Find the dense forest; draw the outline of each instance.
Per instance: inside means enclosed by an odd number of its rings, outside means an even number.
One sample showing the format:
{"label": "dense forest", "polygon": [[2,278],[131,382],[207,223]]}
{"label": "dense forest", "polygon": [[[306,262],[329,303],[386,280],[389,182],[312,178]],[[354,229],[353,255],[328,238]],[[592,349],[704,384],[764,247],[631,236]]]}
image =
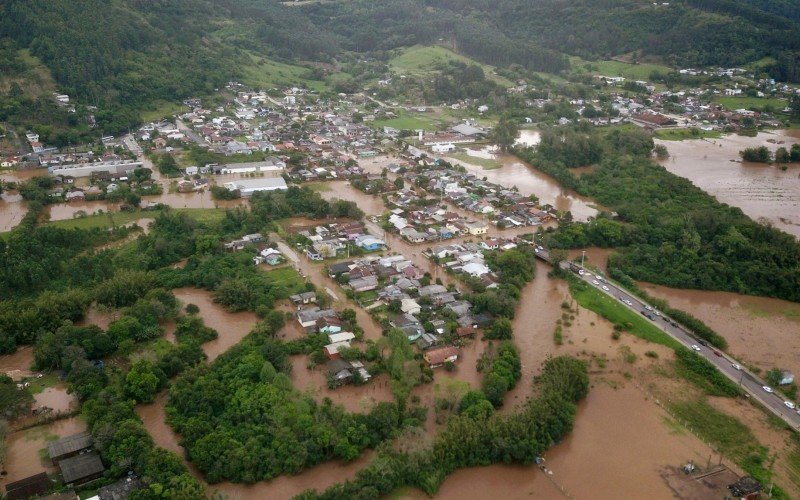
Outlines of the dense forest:
{"label": "dense forest", "polygon": [[[638,129],[599,130],[582,127],[569,131],[544,131],[540,147],[517,150],[520,156],[542,170],[552,175],[563,185],[591,197],[618,214],[618,219],[603,215],[587,223],[567,223],[545,237],[551,246],[566,248],[596,246],[618,248],[607,264],[636,279],[674,287],[729,291],[800,301],[800,244],[793,237],[774,228],[754,222],[738,209],[720,203],[685,179],[672,174],[649,158],[654,144],[648,134]],[[599,167],[591,173],[579,177],[570,172],[570,167],[595,163]]]}
{"label": "dense forest", "polygon": [[[229,80],[243,75],[255,53],[283,61],[330,61],[352,51],[385,60],[389,50],[416,44],[445,44],[466,55],[501,68],[514,64],[533,70],[557,73],[569,69],[568,54],[596,60],[635,52],[636,57],[656,56],[674,65],[742,65],[768,56],[773,58],[768,69],[776,78],[800,80],[800,43],[797,6],[776,7],[775,3],[723,0],[692,0],[656,6],[635,0],[609,2],[544,0],[502,0],[494,3],[481,0],[411,0],[315,2],[295,7],[253,0],[118,1],[94,0],[9,0],[0,4],[0,46],[6,54],[9,44],[28,49],[49,68],[60,90],[99,108],[100,125],[108,134],[124,130],[137,120],[142,105],[207,93]],[[0,67],[11,72],[21,71],[20,60],[0,55]]]}

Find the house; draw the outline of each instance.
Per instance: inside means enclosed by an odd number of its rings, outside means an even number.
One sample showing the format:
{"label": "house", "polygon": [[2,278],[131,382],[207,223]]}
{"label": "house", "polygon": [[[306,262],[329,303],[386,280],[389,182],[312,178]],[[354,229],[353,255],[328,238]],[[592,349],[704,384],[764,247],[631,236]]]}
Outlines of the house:
{"label": "house", "polygon": [[347,342],[349,343],[355,340],[355,334],[351,332],[340,332],[338,333],[330,333],[328,336],[331,343],[333,344],[341,342]]}
{"label": "house", "polygon": [[86,432],[76,434],[59,439],[48,444],[47,451],[50,459],[54,465],[58,465],[59,461],[76,455],[82,451],[92,447],[93,443],[93,439],[90,433]]}
{"label": "house", "polygon": [[355,293],[368,291],[376,289],[378,286],[378,278],[375,276],[367,276],[350,280],[348,284],[352,289]]}
{"label": "house", "polygon": [[123,477],[123,478],[111,484],[101,487],[98,491],[98,496],[100,500],[127,500],[132,494],[135,491],[145,488],[146,484],[139,478]]}
{"label": "house", "polygon": [[308,292],[305,292],[298,294],[293,295],[289,297],[292,302],[296,305],[307,304],[311,303],[316,302],[317,298],[316,297],[316,293],[312,291]]}
{"label": "house", "polygon": [[355,238],[355,243],[356,245],[367,251],[376,251],[381,249],[385,245],[384,241],[371,235],[361,235]]}
{"label": "house", "polygon": [[423,356],[425,360],[431,368],[439,367],[449,362],[455,362],[458,358],[458,348],[451,346],[446,346],[428,350]]}
{"label": "house", "polygon": [[441,339],[437,335],[428,333],[423,333],[421,337],[416,341],[418,347],[423,350],[427,350],[432,348],[441,343]]}
{"label": "house", "polygon": [[105,469],[99,455],[95,452],[89,452],[65,459],[59,462],[59,466],[61,470],[64,483],[78,485],[83,484],[100,477]]}
{"label": "house", "polygon": [[20,480],[6,484],[6,498],[9,500],[21,500],[36,496],[42,495],[51,489],[53,484],[44,471]]}
{"label": "house", "polygon": [[473,222],[467,222],[466,226],[470,235],[482,235],[487,233],[488,229],[487,225],[485,223],[478,221]]}
{"label": "house", "polygon": [[254,261],[256,265],[263,263],[274,266],[282,262],[283,258],[282,254],[278,251],[274,249],[270,248],[262,249],[258,256],[254,256]]}
{"label": "house", "polygon": [[341,341],[329,344],[323,347],[323,350],[328,359],[332,360],[335,359],[339,359],[340,356],[339,353],[340,350],[351,346],[349,341]]}
{"label": "house", "polygon": [[401,309],[403,313],[414,315],[421,313],[421,308],[419,304],[415,300],[411,298],[405,298],[401,300]]}
{"label": "house", "polygon": [[328,375],[334,386],[339,386],[351,382],[353,378],[353,374],[351,370],[352,366],[346,361],[339,359],[331,359],[326,364]]}
{"label": "house", "polygon": [[399,231],[400,236],[412,243],[419,243],[424,242],[426,238],[426,234],[420,232],[413,228],[409,227],[405,227]]}
{"label": "house", "polygon": [[335,316],[337,315],[335,311],[331,309],[321,309],[315,306],[314,307],[303,309],[297,312],[297,319],[299,324],[305,329],[312,328],[316,328],[318,318]]}
{"label": "house", "polygon": [[343,323],[341,319],[336,316],[324,316],[317,319],[316,324],[316,328],[319,332],[328,334],[340,332],[342,331]]}

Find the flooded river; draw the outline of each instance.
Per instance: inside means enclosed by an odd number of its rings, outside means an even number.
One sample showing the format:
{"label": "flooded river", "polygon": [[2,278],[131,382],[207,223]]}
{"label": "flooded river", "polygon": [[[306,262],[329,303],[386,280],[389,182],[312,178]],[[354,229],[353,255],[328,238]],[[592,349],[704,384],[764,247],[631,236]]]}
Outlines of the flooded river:
{"label": "flooded river", "polygon": [[741,208],[743,212],[755,220],[764,220],[800,239],[800,166],[793,164],[785,171],[770,165],[740,162],[739,151],[749,147],[767,146],[773,152],[779,147],[790,148],[792,144],[800,142],[796,130],[760,132],[755,138],[735,135],[727,135],[719,139],[675,141],[655,141],[666,146],[671,158],[661,161],[662,165],[674,174],[687,178],[700,188],[714,196],[721,202]]}

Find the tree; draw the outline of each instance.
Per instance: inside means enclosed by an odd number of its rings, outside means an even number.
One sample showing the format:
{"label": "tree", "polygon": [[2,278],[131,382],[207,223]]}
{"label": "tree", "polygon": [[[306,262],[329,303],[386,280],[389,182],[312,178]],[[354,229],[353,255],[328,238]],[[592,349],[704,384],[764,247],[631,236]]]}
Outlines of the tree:
{"label": "tree", "polygon": [[490,137],[503,151],[507,151],[515,142],[519,133],[518,125],[511,119],[504,117],[498,123],[491,131]]}
{"label": "tree", "polygon": [[133,364],[130,371],[125,375],[125,394],[138,402],[142,402],[147,403],[152,402],[162,383],[166,378],[163,373],[150,362],[145,360],[140,360]]}
{"label": "tree", "polygon": [[512,338],[513,334],[513,329],[511,321],[507,318],[501,317],[496,319],[489,329],[487,331],[485,335],[485,339],[490,339],[503,340]]}
{"label": "tree", "polygon": [[775,162],[780,164],[789,163],[791,160],[791,156],[788,150],[784,147],[779,147],[775,153]]}
{"label": "tree", "polygon": [[765,146],[747,148],[743,150],[739,153],[743,160],[749,162],[770,163],[772,159],[772,155],[769,149]]}

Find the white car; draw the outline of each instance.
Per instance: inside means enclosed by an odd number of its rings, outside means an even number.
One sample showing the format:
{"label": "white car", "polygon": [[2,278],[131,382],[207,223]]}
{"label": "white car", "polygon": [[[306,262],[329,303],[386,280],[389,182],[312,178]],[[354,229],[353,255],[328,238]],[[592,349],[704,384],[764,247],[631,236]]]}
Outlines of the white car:
{"label": "white car", "polygon": [[736,370],[740,370],[742,369],[741,365],[737,364],[738,363],[733,363],[731,366]]}
{"label": "white car", "polygon": [[602,289],[605,291],[609,291],[609,287],[608,287],[604,285],[603,284]]}
{"label": "white car", "polygon": [[765,392],[769,393],[773,393],[774,392],[772,388],[768,386],[762,386],[762,388]]}
{"label": "white car", "polygon": [[[578,271],[578,274],[582,276],[586,274],[584,270],[582,270],[582,269]],[[538,253],[538,248],[537,251]]]}
{"label": "white car", "polygon": [[696,351],[700,351],[702,349],[697,345],[693,344],[692,346],[691,344],[691,348]]}
{"label": "white car", "polygon": [[653,308],[651,306],[647,305],[646,307],[645,305],[645,309],[649,311],[653,311]]}
{"label": "white car", "polygon": [[625,300],[625,302],[628,306],[632,306],[633,305],[632,301],[628,300]]}
{"label": "white car", "polygon": [[784,404],[787,408],[791,409],[795,409],[796,407],[796,406],[793,402],[789,401],[784,401]]}
{"label": "white car", "polygon": [[656,316],[661,316],[660,312],[656,310],[655,313]]}
{"label": "white car", "polygon": [[599,286],[599,282],[597,280],[593,280],[592,283],[594,285]]}

